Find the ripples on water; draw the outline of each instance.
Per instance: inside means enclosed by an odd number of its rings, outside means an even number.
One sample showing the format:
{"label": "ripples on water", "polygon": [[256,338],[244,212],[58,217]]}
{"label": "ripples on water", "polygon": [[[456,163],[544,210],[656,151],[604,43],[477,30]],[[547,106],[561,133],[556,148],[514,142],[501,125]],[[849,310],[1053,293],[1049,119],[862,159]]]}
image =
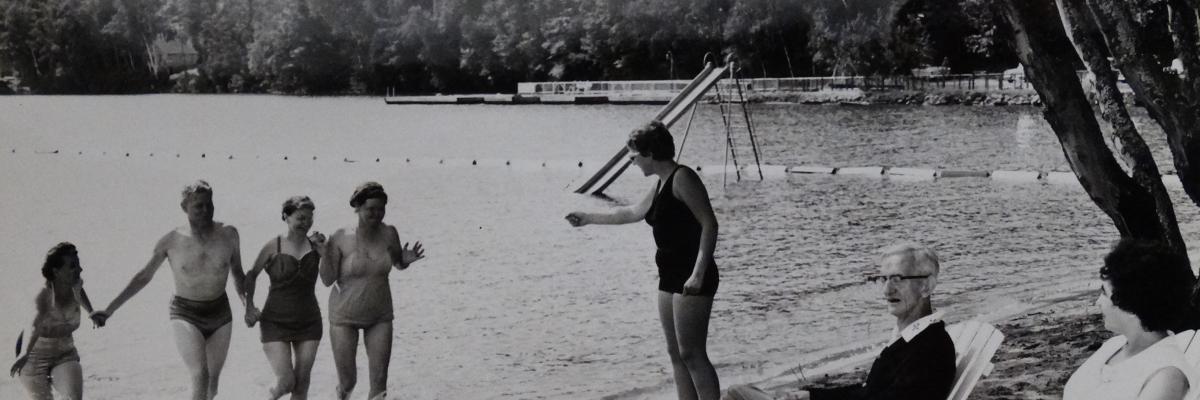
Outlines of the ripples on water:
{"label": "ripples on water", "polygon": [[[572,229],[561,218],[568,210],[610,207],[610,203],[570,193],[592,171],[558,163],[542,169],[537,160],[604,160],[623,143],[629,129],[655,112],[654,106],[389,107],[374,99],[184,96],[0,97],[0,146],[21,152],[0,154],[2,211],[0,259],[9,260],[15,277],[0,283],[5,304],[25,304],[44,249],[65,238],[79,244],[91,297],[106,304],[141,264],[159,235],[184,221],[176,206],[178,187],[196,177],[207,177],[216,187],[217,218],[238,225],[246,253],[283,228],[275,216],[279,201],[295,193],[309,193],[318,204],[316,229],[329,232],[354,220],[345,202],[353,185],[368,179],[380,180],[392,195],[388,218],[407,240],[423,240],[429,257],[411,270],[393,274],[397,317],[390,389],[406,398],[593,398],[645,387],[644,397],[669,396],[669,366],[656,313],[652,238],[645,224]],[[944,261],[935,303],[954,321],[1044,296],[1062,284],[1092,280],[1101,255],[1117,233],[1078,187],[1041,184],[1002,184],[983,179],[904,181],[856,177],[796,175],[780,180],[735,182],[705,175],[722,229],[717,254],[723,282],[714,307],[709,348],[726,385],[792,366],[802,354],[890,331],[877,288],[861,282],[873,270],[874,251],[896,240],[915,239],[934,246]],[[754,109],[765,164],[880,165],[963,169],[1066,170],[1060,148],[1036,109],[1020,107],[861,107],[762,105]],[[103,330],[78,332],[90,398],[150,398],[175,395],[188,384],[164,324],[169,273],[163,273]],[[237,325],[223,387],[231,393],[263,393],[272,379],[257,343],[257,333]],[[722,164],[724,140],[715,108],[703,106],[690,133],[683,162],[694,165]],[[534,167],[413,166],[402,158],[520,160]],[[335,380],[325,340],[314,371],[313,396],[329,396]],[[631,172],[608,192],[619,200],[640,198],[654,183]],[[24,311],[0,310],[3,332],[17,332]],[[20,396],[14,381],[0,381],[0,398]],[[1180,221],[1195,221],[1195,207],[1180,204]],[[51,148],[64,150],[59,156],[30,154]],[[144,355],[135,362],[126,359],[131,348]],[[1162,161],[1162,142],[1149,133]],[[1199,230],[1185,222],[1189,236]]]}

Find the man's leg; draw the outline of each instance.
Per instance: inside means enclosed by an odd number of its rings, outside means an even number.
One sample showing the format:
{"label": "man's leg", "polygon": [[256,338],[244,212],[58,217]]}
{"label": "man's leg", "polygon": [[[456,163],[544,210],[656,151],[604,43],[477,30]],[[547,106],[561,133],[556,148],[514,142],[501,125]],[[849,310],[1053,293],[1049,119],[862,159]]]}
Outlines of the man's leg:
{"label": "man's leg", "polygon": [[658,305],[661,322],[673,371],[678,396],[679,400],[693,400],[698,399],[691,375],[688,370],[680,355],[678,340],[676,334],[673,299],[673,294],[669,292],[658,291]]}
{"label": "man's leg", "polygon": [[392,351],[393,331],[393,323],[389,321],[376,324],[365,331],[364,340],[368,358],[370,383],[370,392],[368,398],[373,399],[385,394],[387,389],[387,376]]}
{"label": "man's leg", "polygon": [[698,398],[706,400],[717,400],[720,396],[720,388],[717,374],[707,355],[706,344],[711,309],[713,298],[701,296],[686,296],[679,294],[674,294],[673,299],[675,329],[681,358],[691,376]]}
{"label": "man's leg", "polygon": [[341,400],[349,398],[349,395],[356,385],[356,353],[358,342],[358,330],[350,326],[334,324],[330,323],[330,340],[339,381],[337,389],[337,398]]}
{"label": "man's leg", "polygon": [[209,399],[215,398],[218,392],[219,378],[225,362],[231,339],[232,323],[227,323],[207,338],[205,345],[205,355],[209,372],[208,377],[208,393]]}
{"label": "man's leg", "polygon": [[172,319],[171,323],[174,334],[175,343],[182,359],[190,374],[192,386],[192,400],[210,400],[208,393],[209,371],[207,365],[207,359],[205,339],[197,327],[185,321]]}

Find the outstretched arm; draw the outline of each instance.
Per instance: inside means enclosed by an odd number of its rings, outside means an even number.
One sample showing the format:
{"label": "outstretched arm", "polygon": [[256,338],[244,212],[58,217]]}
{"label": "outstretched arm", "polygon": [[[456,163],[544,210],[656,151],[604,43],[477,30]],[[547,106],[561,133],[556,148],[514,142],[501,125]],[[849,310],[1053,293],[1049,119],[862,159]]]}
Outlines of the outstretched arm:
{"label": "outstretched arm", "polygon": [[40,327],[40,323],[49,307],[47,295],[51,295],[47,291],[43,289],[39,293],[35,299],[35,305],[36,313],[31,324],[29,342],[25,347],[25,351],[16,360],[10,370],[10,376],[18,375],[27,361],[29,353],[31,352],[42,333]]}
{"label": "outstretched arm", "polygon": [[690,169],[685,168],[680,172],[676,174],[677,179],[673,181],[673,188],[668,188],[663,190],[673,190],[673,194],[686,205],[701,226],[701,232],[698,255],[691,275],[684,287],[685,293],[694,293],[700,290],[705,277],[715,262],[713,256],[718,233],[718,224],[710,202],[706,188],[695,172]]}
{"label": "outstretched arm", "polygon": [[611,212],[605,213],[588,213],[576,211],[569,214],[565,217],[570,224],[577,227],[590,224],[615,225],[632,223],[644,219],[646,214],[653,203],[654,198],[657,193],[657,188],[650,190],[644,198],[640,202],[633,205],[618,208]]}
{"label": "outstretched arm", "polygon": [[245,275],[244,285],[246,316],[246,322],[248,326],[252,326],[257,321],[258,311],[254,303],[254,294],[256,290],[256,281],[259,274],[271,260],[272,256],[270,242],[268,242],[260,251],[254,262],[251,269]]}
{"label": "outstretched arm", "polygon": [[93,307],[87,294],[82,285],[80,285],[73,288],[73,294],[75,295],[76,299],[84,310],[89,314],[93,312]]}
{"label": "outstretched arm", "polygon": [[235,289],[239,297],[245,306],[247,300],[245,289],[245,275],[241,260],[240,249],[240,237],[236,228],[232,226],[227,226],[230,241],[233,249],[229,260],[230,272],[232,276]]}
{"label": "outstretched arm", "polygon": [[164,261],[167,257],[167,251],[175,233],[171,232],[166,235],[157,243],[150,259],[144,267],[136,274],[122,291],[104,310],[95,311],[102,316],[102,320],[98,322],[100,325],[127,301],[146,286],[151,280]]}

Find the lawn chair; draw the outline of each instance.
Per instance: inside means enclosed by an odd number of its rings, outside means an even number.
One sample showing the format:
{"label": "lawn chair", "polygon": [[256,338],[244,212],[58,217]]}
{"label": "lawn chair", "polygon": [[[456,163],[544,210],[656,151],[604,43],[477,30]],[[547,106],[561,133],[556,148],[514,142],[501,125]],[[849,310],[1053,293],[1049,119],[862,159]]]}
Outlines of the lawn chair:
{"label": "lawn chair", "polygon": [[994,366],[991,360],[1005,336],[989,324],[973,320],[948,326],[947,331],[953,340],[956,352],[956,370],[955,383],[947,400],[964,400],[968,398],[981,377],[989,375]]}
{"label": "lawn chair", "polygon": [[[1176,341],[1176,345],[1183,351],[1186,361],[1191,365],[1196,366],[1200,366],[1200,335],[1197,335],[1197,330],[1187,330],[1175,334],[1170,338]],[[1183,398],[1193,400],[1200,399],[1200,388],[1190,388],[1187,395]]]}

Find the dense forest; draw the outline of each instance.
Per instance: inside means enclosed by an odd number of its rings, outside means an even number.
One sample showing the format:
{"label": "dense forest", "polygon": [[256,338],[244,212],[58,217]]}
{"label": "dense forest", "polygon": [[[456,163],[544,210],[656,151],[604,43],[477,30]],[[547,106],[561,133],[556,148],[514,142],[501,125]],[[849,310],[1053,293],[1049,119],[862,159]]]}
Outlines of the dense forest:
{"label": "dense forest", "polygon": [[[748,77],[777,77],[906,74],[910,68],[926,65],[947,66],[954,72],[997,71],[1017,65],[1008,38],[1011,34],[994,0],[250,0],[0,0],[0,75],[14,75],[36,93],[255,92],[307,94],[380,93],[390,87],[404,93],[511,92],[518,81],[650,79],[686,78],[700,70],[705,54],[736,57]],[[198,58],[190,73],[155,65],[152,42],[164,38],[190,41]]]}

